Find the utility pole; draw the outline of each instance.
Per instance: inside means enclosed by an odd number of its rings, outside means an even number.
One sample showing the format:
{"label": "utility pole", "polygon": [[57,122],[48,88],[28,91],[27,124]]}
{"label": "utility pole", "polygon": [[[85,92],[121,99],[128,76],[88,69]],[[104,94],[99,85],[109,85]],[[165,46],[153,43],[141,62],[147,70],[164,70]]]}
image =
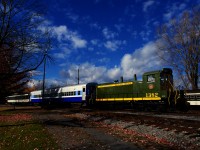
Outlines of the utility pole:
{"label": "utility pole", "polygon": [[45,86],[45,82],[46,68],[46,57],[47,53],[45,50],[44,58],[44,62],[43,75],[43,80],[42,93],[42,105],[44,105],[44,98]]}
{"label": "utility pole", "polygon": [[79,67],[78,69],[78,76],[77,81],[78,79],[78,85],[79,83],[79,78],[80,80],[79,73]]}

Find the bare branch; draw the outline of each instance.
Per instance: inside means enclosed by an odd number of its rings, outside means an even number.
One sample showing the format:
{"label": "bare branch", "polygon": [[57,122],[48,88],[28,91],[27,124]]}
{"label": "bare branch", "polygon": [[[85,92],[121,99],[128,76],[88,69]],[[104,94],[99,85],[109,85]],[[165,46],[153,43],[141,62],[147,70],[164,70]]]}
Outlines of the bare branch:
{"label": "bare branch", "polygon": [[0,92],[3,88],[6,89],[5,85],[9,86],[7,82],[12,79],[16,82],[23,80],[23,77],[27,79],[29,72],[37,69],[43,62],[45,57],[48,53],[51,48],[51,36],[49,31],[47,29],[45,32],[40,29],[41,26],[43,26],[44,18],[42,14],[42,10],[37,0],[1,0],[0,3],[0,63]]}
{"label": "bare branch", "polygon": [[[177,20],[173,20],[169,23],[171,24],[164,25],[158,30],[158,34],[160,39],[161,42],[162,40],[162,44],[157,44],[159,57],[166,62],[176,69],[179,75],[182,80],[185,87],[185,88],[189,88],[189,86],[186,80],[186,78],[189,82],[192,89],[197,89],[198,87],[198,81],[200,73],[199,69],[200,65],[200,14],[199,7],[198,7],[194,9],[193,9],[192,13],[188,11],[184,12],[182,15],[181,19]],[[163,55],[166,54],[168,55]],[[186,76],[187,78],[184,77]]]}

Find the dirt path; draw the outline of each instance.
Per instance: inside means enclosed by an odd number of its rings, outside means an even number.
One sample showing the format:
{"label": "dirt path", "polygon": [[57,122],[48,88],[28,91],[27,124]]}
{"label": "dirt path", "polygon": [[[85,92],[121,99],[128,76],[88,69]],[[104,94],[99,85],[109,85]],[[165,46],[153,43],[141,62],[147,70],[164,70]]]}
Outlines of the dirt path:
{"label": "dirt path", "polygon": [[64,112],[59,110],[57,110],[52,111],[40,112],[34,113],[35,118],[40,120],[46,127],[48,131],[52,134],[56,141],[60,146],[62,150],[66,149],[75,150],[80,150],[84,149],[91,150],[127,150],[135,150],[140,149],[131,143],[129,143],[125,142],[118,138],[108,134],[101,129],[97,126],[86,121],[82,122],[82,121],[71,118],[68,118],[67,115],[73,113],[71,112]]}

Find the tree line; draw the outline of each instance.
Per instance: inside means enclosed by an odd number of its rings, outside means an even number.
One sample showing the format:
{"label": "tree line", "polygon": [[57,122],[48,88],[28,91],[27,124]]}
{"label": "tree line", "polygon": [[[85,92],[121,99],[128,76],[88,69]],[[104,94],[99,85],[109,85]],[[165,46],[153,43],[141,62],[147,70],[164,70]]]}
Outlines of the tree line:
{"label": "tree line", "polygon": [[1,0],[0,7],[0,99],[2,99],[8,95],[15,93],[19,93],[23,92],[26,84],[29,80],[31,76],[31,72],[37,69],[42,63],[44,61],[45,55],[49,49],[51,44],[50,39],[50,35],[48,30],[41,30],[40,27],[42,27],[45,20],[43,16],[42,8],[39,1],[33,0]]}

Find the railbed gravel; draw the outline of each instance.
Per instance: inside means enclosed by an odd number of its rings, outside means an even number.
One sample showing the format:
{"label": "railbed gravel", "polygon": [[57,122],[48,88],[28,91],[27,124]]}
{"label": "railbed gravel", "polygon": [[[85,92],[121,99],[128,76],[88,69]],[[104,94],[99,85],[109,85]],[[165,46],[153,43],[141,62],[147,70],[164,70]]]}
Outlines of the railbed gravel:
{"label": "railbed gravel", "polygon": [[89,120],[95,122],[101,123],[105,125],[109,125],[111,127],[117,127],[126,130],[133,131],[133,132],[141,135],[142,136],[149,138],[151,138],[158,141],[163,141],[168,144],[179,149],[200,149],[200,130],[198,128],[199,132],[199,133],[193,134],[189,134],[186,132],[176,132],[176,130],[168,130],[168,128],[163,129],[156,126],[143,124],[135,124],[135,122],[127,122],[119,120],[117,120],[109,118],[109,119],[102,116],[92,116],[85,114],[80,113],[76,113],[76,117],[77,117],[84,120]]}

